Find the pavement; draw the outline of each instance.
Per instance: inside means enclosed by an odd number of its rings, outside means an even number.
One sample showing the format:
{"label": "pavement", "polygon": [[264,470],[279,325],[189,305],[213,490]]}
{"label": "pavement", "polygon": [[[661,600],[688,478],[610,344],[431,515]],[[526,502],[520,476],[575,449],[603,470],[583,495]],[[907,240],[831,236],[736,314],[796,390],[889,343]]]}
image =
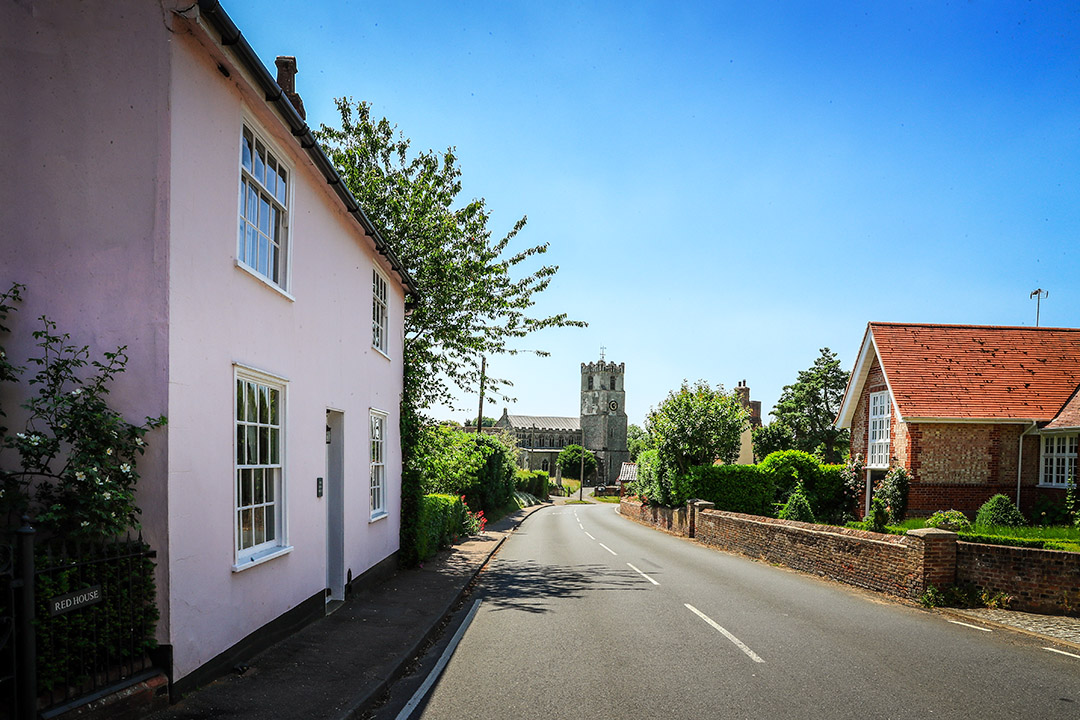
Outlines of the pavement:
{"label": "pavement", "polygon": [[[333,613],[317,621],[251,659],[245,672],[221,679],[194,692],[167,709],[151,715],[147,720],[191,720],[207,718],[255,718],[266,720],[306,717],[344,720],[371,716],[394,682],[404,675],[439,637],[456,610],[458,615],[475,579],[500,546],[528,516],[541,509],[566,502],[567,498],[553,498],[551,502],[523,509],[489,525],[485,533],[443,551],[419,568],[400,570],[378,586],[354,594]],[[1080,650],[1080,618],[1037,615],[998,609],[950,610],[944,611],[963,620],[1017,631]]]}
{"label": "pavement", "polygon": [[294,719],[300,717],[341,720],[363,717],[384,698],[389,687],[440,633],[447,619],[468,593],[474,579],[505,540],[527,516],[554,503],[550,502],[520,510],[489,525],[483,535],[472,537],[433,557],[418,568],[400,570],[377,586],[351,595],[338,609],[252,658],[245,673],[227,676],[193,692],[165,710],[149,715],[147,720],[190,720],[212,718]]}

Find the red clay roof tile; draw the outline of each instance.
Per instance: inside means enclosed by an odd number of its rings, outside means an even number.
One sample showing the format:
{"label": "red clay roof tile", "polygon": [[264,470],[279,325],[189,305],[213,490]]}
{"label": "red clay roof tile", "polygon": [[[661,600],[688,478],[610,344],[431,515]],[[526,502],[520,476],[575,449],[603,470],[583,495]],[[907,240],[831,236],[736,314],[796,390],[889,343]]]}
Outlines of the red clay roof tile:
{"label": "red clay roof tile", "polygon": [[[1080,385],[1080,329],[883,323],[870,323],[870,329],[880,361],[903,417],[1027,419],[1049,421],[1056,416]],[[1076,402],[1076,413],[1080,421],[1080,402]]]}

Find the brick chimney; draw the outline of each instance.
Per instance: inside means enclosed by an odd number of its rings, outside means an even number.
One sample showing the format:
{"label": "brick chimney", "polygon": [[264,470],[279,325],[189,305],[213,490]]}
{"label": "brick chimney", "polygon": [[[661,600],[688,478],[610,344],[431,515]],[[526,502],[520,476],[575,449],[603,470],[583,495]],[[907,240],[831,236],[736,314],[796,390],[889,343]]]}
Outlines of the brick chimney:
{"label": "brick chimney", "polygon": [[741,407],[749,412],[750,410],[750,390],[745,380],[738,383],[735,389],[735,395]]}
{"label": "brick chimney", "polygon": [[301,118],[307,120],[302,100],[295,90],[295,77],[297,73],[297,64],[295,56],[278,56],[275,62],[277,69],[277,83]]}

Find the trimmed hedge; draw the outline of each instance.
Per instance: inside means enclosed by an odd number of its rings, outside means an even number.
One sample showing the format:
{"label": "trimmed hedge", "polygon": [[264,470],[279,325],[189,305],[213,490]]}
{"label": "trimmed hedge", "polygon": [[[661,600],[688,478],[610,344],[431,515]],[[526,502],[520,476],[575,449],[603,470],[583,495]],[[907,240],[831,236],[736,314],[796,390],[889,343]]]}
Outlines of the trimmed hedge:
{"label": "trimmed hedge", "polygon": [[548,497],[549,479],[549,473],[541,470],[534,471],[522,470],[517,470],[515,476],[515,484],[516,490],[527,493],[534,496],[538,499],[542,500]]}
{"label": "trimmed hedge", "polygon": [[797,485],[800,481],[807,499],[815,516],[822,521],[840,522],[850,503],[845,495],[843,473],[844,465],[820,464],[816,457],[803,451],[791,450],[772,453],[759,463],[758,467],[773,478],[775,489],[774,502],[785,504]]}
{"label": "trimmed hedge", "polygon": [[418,520],[417,553],[421,561],[433,556],[440,548],[449,546],[462,531],[466,510],[465,505],[459,496],[444,494],[429,494],[421,498]]}
{"label": "trimmed hedge", "polygon": [[754,465],[714,465],[693,467],[683,483],[690,497],[694,497],[714,503],[717,509],[727,511],[766,516],[771,514],[774,489],[772,476]]}

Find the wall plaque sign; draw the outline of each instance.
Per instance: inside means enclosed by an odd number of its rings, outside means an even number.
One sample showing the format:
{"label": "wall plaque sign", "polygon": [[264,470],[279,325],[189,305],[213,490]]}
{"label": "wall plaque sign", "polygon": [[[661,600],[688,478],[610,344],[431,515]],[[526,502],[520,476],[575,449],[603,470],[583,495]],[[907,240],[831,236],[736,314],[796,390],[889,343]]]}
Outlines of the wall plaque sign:
{"label": "wall plaque sign", "polygon": [[50,616],[56,616],[100,602],[104,598],[100,585],[95,585],[84,589],[49,599]]}

